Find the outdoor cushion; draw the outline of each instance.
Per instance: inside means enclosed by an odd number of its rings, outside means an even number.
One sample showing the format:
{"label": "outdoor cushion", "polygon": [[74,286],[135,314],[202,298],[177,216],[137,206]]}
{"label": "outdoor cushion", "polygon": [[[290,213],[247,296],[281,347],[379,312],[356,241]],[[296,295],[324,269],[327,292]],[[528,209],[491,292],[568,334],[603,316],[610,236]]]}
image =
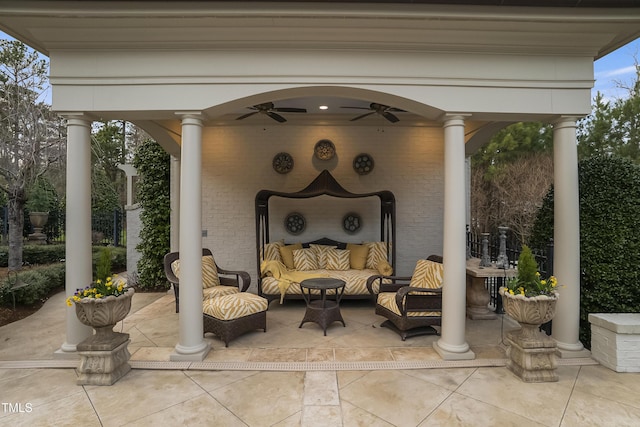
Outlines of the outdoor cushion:
{"label": "outdoor cushion", "polygon": [[369,251],[369,247],[365,245],[360,245],[348,243],[346,249],[350,251],[350,268],[355,269],[361,270],[365,268],[368,255]]}
{"label": "outdoor cushion", "polygon": [[324,245],[310,244],[310,248],[314,250],[316,254],[318,262],[318,269],[326,269],[326,252],[331,249],[335,249],[335,246],[328,245]]}
{"label": "outdoor cushion", "polygon": [[277,261],[282,262],[282,258],[280,252],[280,247],[284,246],[283,241],[277,241],[264,245],[264,253],[261,253],[261,260],[273,260]]}
{"label": "outdoor cushion", "polygon": [[235,286],[226,286],[220,285],[222,286],[215,286],[208,288],[203,289],[203,301],[209,298],[225,295],[236,294],[241,291]]}
{"label": "outdoor cushion", "polygon": [[326,254],[327,258],[327,270],[350,270],[350,260],[349,262],[350,254],[350,250],[329,249]]}
{"label": "outdoor cushion", "polygon": [[385,260],[380,260],[377,265],[377,269],[380,274],[385,276],[389,276],[393,275],[393,269],[389,262]]}
{"label": "outdoor cushion", "polygon": [[297,249],[293,250],[293,256],[294,266],[295,270],[301,271],[318,270],[318,264],[316,252],[312,249],[308,248],[306,249]]}
{"label": "outdoor cushion", "polygon": [[[202,256],[202,279],[203,289],[221,285],[220,282],[215,263],[213,257],[209,256]],[[180,265],[180,260],[178,259],[171,264],[171,268],[175,276],[179,279]]]}
{"label": "outdoor cushion", "polygon": [[[383,292],[378,294],[377,300],[377,304],[391,311],[398,316],[401,316],[400,310],[398,308],[396,300],[396,292]],[[410,317],[440,316],[441,316],[441,312],[408,312],[406,316]]]}
{"label": "outdoor cushion", "polygon": [[289,269],[294,269],[293,250],[302,249],[302,244],[300,243],[289,245],[279,247],[280,254],[282,259],[282,263]]}
{"label": "outdoor cushion", "polygon": [[246,292],[236,294],[226,295],[208,299],[203,302],[203,312],[208,315],[220,320],[231,320],[236,319],[267,310],[268,306],[268,300],[257,295]]}
{"label": "outdoor cushion", "polygon": [[443,275],[443,264],[428,260],[418,260],[410,282],[409,286],[420,288],[428,288],[433,289],[442,287]]}
{"label": "outdoor cushion", "polygon": [[366,267],[368,269],[376,269],[378,264],[382,260],[387,260],[387,246],[386,242],[365,242],[364,244],[370,249],[367,256]]}

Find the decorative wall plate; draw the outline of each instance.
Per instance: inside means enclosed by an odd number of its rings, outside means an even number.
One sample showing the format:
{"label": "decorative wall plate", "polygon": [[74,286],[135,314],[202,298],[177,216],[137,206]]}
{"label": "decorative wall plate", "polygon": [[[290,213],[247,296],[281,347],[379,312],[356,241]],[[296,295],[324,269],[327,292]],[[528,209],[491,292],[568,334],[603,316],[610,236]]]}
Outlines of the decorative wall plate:
{"label": "decorative wall plate", "polygon": [[342,222],[344,230],[349,233],[355,233],[361,228],[362,222],[361,217],[356,213],[351,212],[345,215]]}
{"label": "decorative wall plate", "polygon": [[374,161],[371,155],[365,153],[361,153],[354,158],[353,163],[353,167],[356,172],[361,175],[365,175],[369,173],[373,170],[374,166]]}
{"label": "decorative wall plate", "polygon": [[297,235],[303,232],[306,226],[306,221],[302,214],[295,212],[291,212],[285,219],[285,225],[284,223],[286,229],[290,234]]}
{"label": "decorative wall plate", "polygon": [[280,152],[274,156],[272,164],[275,171],[281,174],[285,174],[290,172],[293,169],[294,163],[292,156],[288,153],[284,152]]}
{"label": "decorative wall plate", "polygon": [[329,139],[324,139],[317,142],[314,148],[314,152],[316,157],[321,160],[328,160],[332,159],[335,155],[336,150],[335,149],[335,145]]}

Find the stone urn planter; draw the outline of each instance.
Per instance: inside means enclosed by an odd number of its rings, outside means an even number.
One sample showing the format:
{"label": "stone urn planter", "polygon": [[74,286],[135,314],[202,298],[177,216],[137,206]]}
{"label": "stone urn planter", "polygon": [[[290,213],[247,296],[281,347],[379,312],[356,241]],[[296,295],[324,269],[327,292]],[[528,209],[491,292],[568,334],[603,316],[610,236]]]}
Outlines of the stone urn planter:
{"label": "stone urn planter", "polygon": [[135,292],[133,288],[126,288],[126,292],[117,296],[112,295],[99,298],[83,298],[74,300],[76,314],[81,323],[94,328],[95,334],[78,344],[77,350],[81,356],[78,385],[111,385],[130,371],[131,367],[128,362],[130,355],[127,346],[130,341],[127,333],[113,332],[114,325],[124,319],[130,311],[132,298]]}
{"label": "stone urn planter", "polygon": [[29,212],[29,219],[34,230],[34,233],[28,235],[28,240],[32,243],[38,244],[42,244],[46,243],[46,235],[42,231],[48,220],[49,212]]}
{"label": "stone urn planter", "polygon": [[507,350],[508,361],[507,368],[526,382],[553,382],[558,381],[557,369],[556,341],[539,330],[540,325],[549,321],[554,317],[556,305],[559,296],[556,291],[551,295],[543,295],[528,297],[518,294],[512,296],[504,286],[499,292],[502,298],[504,308],[506,313],[520,324],[522,328],[507,333],[507,341],[510,345]]}

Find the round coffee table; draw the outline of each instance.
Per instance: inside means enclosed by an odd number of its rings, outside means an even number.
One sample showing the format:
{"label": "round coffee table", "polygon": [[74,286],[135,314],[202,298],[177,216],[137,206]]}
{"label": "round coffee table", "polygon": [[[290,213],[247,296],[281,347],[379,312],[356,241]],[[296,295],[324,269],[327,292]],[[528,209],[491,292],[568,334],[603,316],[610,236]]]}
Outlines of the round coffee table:
{"label": "round coffee table", "polygon": [[[340,321],[344,327],[347,327],[341,315],[339,304],[344,292],[345,282],[342,280],[331,278],[314,278],[303,280],[300,284],[302,294],[307,306],[305,315],[299,327],[300,329],[305,322],[314,322],[318,324],[323,328],[325,337],[327,326],[336,321]],[[327,300],[327,290],[335,290],[335,300]],[[315,291],[319,291],[320,299],[312,299],[313,296],[319,296]]]}

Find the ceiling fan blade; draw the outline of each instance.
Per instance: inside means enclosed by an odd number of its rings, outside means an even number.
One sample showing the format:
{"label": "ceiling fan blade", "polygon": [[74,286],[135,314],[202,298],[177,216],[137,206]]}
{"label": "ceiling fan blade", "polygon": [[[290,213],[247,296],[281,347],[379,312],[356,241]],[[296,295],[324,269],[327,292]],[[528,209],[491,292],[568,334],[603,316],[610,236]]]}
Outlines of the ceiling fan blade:
{"label": "ceiling fan blade", "polygon": [[406,110],[404,110],[397,108],[391,107],[387,109],[387,111],[400,112],[406,112]]}
{"label": "ceiling fan blade", "polygon": [[399,121],[399,120],[396,116],[391,113],[387,111],[385,111],[380,114],[383,116],[383,117],[392,123],[395,123]]}
{"label": "ceiling fan blade", "polygon": [[371,111],[373,112],[369,112],[356,117],[350,120],[351,121],[355,121],[370,115],[375,114],[375,112]]}
{"label": "ceiling fan blade", "polygon": [[253,111],[255,112],[251,112],[238,117],[236,120],[241,120],[251,116],[258,113],[258,111]]}
{"label": "ceiling fan blade", "polygon": [[366,110],[370,110],[370,108],[364,107],[348,106],[342,106],[339,108],[355,109]]}
{"label": "ceiling fan blade", "polygon": [[292,108],[285,107],[281,108],[274,108],[270,111],[284,112],[295,113],[306,113],[307,111],[306,109],[302,108]]}
{"label": "ceiling fan blade", "polygon": [[273,119],[281,123],[286,122],[286,119],[283,117],[273,112],[269,111],[265,113]]}

